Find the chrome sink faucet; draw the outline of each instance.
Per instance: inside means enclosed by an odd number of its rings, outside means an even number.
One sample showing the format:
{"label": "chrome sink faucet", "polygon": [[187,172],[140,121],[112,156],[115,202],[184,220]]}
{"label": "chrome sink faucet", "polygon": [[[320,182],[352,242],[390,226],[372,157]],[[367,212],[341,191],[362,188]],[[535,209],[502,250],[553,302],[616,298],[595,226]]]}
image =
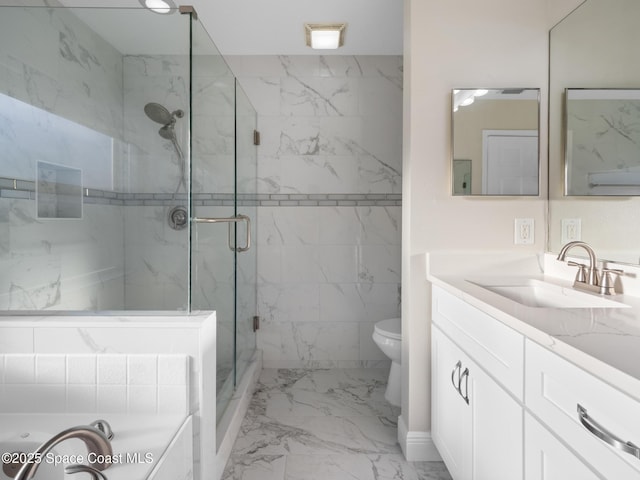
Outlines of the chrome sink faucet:
{"label": "chrome sink faucet", "polygon": [[34,477],[41,462],[36,460],[42,459],[58,444],[68,439],[76,438],[82,440],[85,444],[89,453],[101,461],[91,464],[96,470],[103,470],[110,466],[110,460],[113,456],[111,444],[105,433],[95,427],[88,425],[83,425],[67,429],[55,435],[36,449],[31,456],[33,461],[25,463],[14,477],[14,480],[29,480]]}
{"label": "chrome sink faucet", "polygon": [[597,267],[597,259],[594,251],[586,242],[580,241],[572,241],[563,246],[557,258],[560,261],[564,261],[568,251],[574,247],[582,247],[587,253],[589,257],[589,266],[575,262],[569,261],[569,265],[578,267],[578,271],[573,285],[575,289],[580,289],[605,295],[612,295],[617,293],[615,289],[615,283],[610,275],[615,274],[622,274],[623,270],[615,269],[603,268],[601,277]]}

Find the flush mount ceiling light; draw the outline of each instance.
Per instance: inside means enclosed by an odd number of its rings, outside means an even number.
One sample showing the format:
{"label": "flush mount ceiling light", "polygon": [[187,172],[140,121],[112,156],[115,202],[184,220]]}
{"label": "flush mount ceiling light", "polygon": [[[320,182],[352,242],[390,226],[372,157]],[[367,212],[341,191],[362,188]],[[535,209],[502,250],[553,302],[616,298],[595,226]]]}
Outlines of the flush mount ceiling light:
{"label": "flush mount ceiling light", "polygon": [[139,3],[144,7],[156,13],[163,14],[168,14],[172,13],[176,10],[176,6],[172,0],[139,0]]}
{"label": "flush mount ceiling light", "polygon": [[305,33],[306,45],[314,49],[336,49],[344,44],[344,37],[347,24],[345,23],[327,24],[314,24],[304,23]]}

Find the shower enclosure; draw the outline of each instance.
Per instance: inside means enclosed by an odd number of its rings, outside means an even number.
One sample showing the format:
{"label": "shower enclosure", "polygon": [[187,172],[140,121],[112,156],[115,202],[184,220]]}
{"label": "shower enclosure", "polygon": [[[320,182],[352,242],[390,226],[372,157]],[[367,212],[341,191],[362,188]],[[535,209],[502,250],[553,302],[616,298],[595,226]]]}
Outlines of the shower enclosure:
{"label": "shower enclosure", "polygon": [[168,311],[215,310],[217,314],[217,413],[219,418],[256,347],[252,325],[256,309],[256,250],[249,242],[256,224],[256,182],[255,111],[194,11],[186,6],[163,15],[139,8],[0,7],[0,310],[11,311]]}

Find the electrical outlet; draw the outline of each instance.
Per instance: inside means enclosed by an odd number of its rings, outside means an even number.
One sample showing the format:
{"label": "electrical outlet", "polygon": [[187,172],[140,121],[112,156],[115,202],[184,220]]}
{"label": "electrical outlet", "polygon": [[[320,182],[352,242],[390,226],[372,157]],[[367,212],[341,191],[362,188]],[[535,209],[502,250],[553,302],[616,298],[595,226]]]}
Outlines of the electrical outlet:
{"label": "electrical outlet", "polygon": [[530,218],[515,218],[514,244],[529,245],[534,243],[534,219]]}
{"label": "electrical outlet", "polygon": [[562,219],[562,245],[572,241],[581,240],[581,219],[577,219]]}

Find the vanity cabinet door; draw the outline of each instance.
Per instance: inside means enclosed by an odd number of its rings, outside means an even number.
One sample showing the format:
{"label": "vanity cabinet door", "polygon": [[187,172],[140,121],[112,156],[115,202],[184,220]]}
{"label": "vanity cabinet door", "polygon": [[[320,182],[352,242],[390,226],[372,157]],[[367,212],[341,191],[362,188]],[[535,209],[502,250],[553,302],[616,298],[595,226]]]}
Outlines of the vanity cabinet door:
{"label": "vanity cabinet door", "polygon": [[449,340],[439,329],[434,327],[432,333],[432,436],[435,444],[454,480],[471,480],[472,428],[472,411],[458,388],[461,382],[464,389],[463,370],[462,364],[468,362],[467,358],[458,347]]}
{"label": "vanity cabinet door", "polygon": [[482,369],[473,364],[473,371],[470,365],[470,388],[469,397],[473,412],[473,439],[472,478],[476,480],[517,480],[523,478],[523,407]]}
{"label": "vanity cabinet door", "polygon": [[525,480],[565,480],[569,479],[590,480],[601,480],[605,477],[598,476],[543,426],[527,413],[525,417]]}
{"label": "vanity cabinet door", "polygon": [[433,439],[454,480],[515,480],[522,479],[523,408],[518,402],[444,334],[435,326],[432,333],[433,360],[432,365],[432,431]]}

